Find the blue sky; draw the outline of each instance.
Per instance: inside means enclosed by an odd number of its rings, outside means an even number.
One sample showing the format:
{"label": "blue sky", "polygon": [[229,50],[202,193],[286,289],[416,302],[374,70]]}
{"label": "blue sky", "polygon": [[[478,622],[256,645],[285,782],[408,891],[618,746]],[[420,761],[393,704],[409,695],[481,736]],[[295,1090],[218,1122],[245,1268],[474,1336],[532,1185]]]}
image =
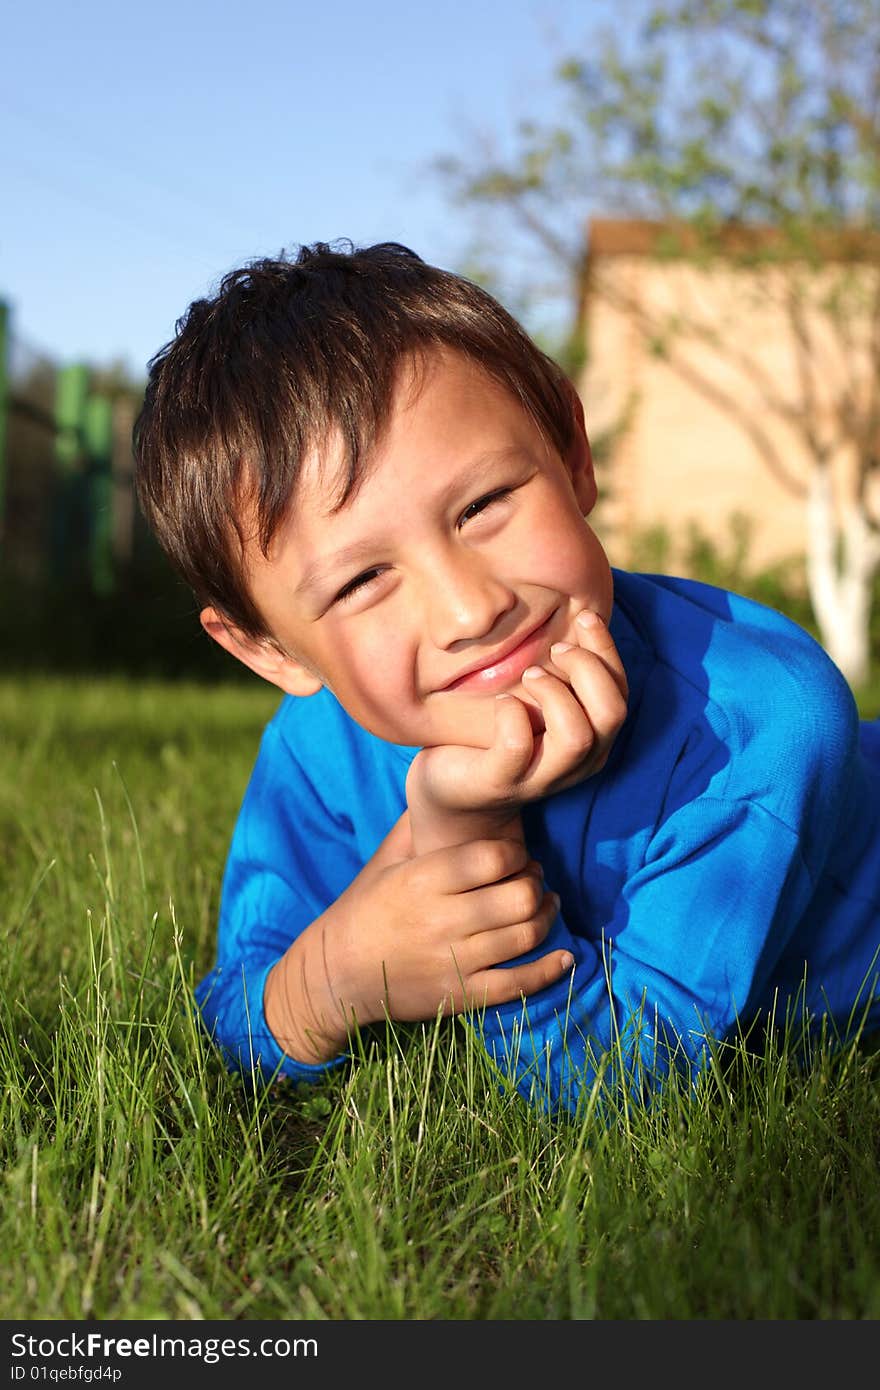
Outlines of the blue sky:
{"label": "blue sky", "polygon": [[31,1],[5,9],[3,29],[4,76],[0,94],[0,189],[0,295],[11,304],[13,333],[23,346],[65,361],[84,359],[101,365],[120,358],[139,375],[150,356],[173,334],[175,318],[225,271],[251,257],[319,239],[400,240],[439,265],[460,265],[473,228],[451,204],[430,163],[437,155],[466,151],[476,132],[510,130],[519,116],[553,111],[553,62],[621,8],[605,0],[408,0],[316,4],[314,0],[238,0],[154,0],[141,5],[88,1],[79,5]]}

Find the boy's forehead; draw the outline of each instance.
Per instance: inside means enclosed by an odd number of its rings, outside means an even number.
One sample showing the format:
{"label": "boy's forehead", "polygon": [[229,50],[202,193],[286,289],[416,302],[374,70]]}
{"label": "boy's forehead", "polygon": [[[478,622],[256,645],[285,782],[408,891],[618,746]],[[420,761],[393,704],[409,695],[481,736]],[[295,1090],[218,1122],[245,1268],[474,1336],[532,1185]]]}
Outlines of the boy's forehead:
{"label": "boy's forehead", "polygon": [[406,426],[407,419],[430,387],[441,379],[450,392],[497,391],[501,389],[491,376],[476,362],[464,353],[439,345],[405,353],[397,362],[386,411],[375,427],[365,431],[354,467],[350,445],[338,419],[334,419],[322,433],[313,437],[305,451],[296,490],[298,500],[328,519],[354,506],[362,486],[382,465],[386,445],[398,426]]}
{"label": "boy's forehead", "polygon": [[[428,416],[442,429],[455,429],[467,416],[467,407],[476,407],[476,429],[489,431],[495,445],[490,454],[517,452],[507,435],[511,429],[522,445],[526,431],[533,442],[536,423],[521,401],[467,354],[441,345],[406,354],[398,360],[386,412],[376,428],[364,428],[355,460],[344,427],[336,417],[307,443],[285,514],[271,542],[270,556],[284,550],[289,558],[304,546],[303,558],[348,519],[356,523],[361,503],[370,483],[389,463],[389,445],[407,447],[414,423],[412,411],[428,398]],[[492,421],[502,418],[486,407],[491,400],[501,407],[506,428],[491,434]],[[470,434],[463,452],[453,455],[463,463],[469,458]],[[478,440],[473,440],[474,463],[484,452]]]}

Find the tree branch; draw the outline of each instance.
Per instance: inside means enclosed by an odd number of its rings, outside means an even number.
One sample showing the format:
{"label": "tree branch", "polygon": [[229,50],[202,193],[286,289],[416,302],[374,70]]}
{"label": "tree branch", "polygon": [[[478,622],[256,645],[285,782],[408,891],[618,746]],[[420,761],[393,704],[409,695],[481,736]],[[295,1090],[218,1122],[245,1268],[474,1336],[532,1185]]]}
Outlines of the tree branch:
{"label": "tree branch", "polygon": [[[789,494],[803,499],[807,494],[807,485],[788,471],[770,437],[751,412],[743,412],[741,399],[726,390],[672,348],[664,359],[675,373],[726,414],[749,436],[771,473]],[[609,303],[638,325],[643,337],[648,341],[662,336],[660,325],[649,316],[636,299],[606,285],[599,287],[594,279],[594,289]],[[753,384],[767,396],[763,383],[747,360],[736,354],[734,359],[742,362]],[[696,331],[698,326],[690,324],[696,338],[715,343],[707,330]],[[788,419],[793,413],[789,407],[785,407],[784,414]]]}

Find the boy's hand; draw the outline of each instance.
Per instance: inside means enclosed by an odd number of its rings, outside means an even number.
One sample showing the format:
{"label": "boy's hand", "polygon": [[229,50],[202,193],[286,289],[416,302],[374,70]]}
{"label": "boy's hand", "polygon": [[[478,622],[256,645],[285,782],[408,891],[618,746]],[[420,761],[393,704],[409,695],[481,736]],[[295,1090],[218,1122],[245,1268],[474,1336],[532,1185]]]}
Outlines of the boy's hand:
{"label": "boy's hand", "polygon": [[447,745],[423,749],[413,761],[407,780],[407,799],[413,821],[414,845],[422,851],[432,823],[437,823],[436,842],[442,842],[448,829],[439,825],[444,817],[461,818],[461,838],[468,838],[468,813],[490,818],[495,815],[501,825],[525,803],[573,785],[603,768],[626,714],[627,686],[625,671],[607,625],[596,614],[586,611],[577,617],[578,645],[557,644],[551,648],[551,668],[530,667],[522,681],[538,707],[544,731],[535,733],[526,703],[512,695],[500,695],[495,700],[495,738],[489,749]]}
{"label": "boy's hand", "polygon": [[502,969],[493,968],[541,945],[558,912],[558,898],[544,890],[540,866],[531,860],[521,838],[474,841],[391,863],[381,850],[340,898],[299,937],[268,977],[265,1002],[266,1019],[281,1048],[297,1059],[311,1064],[335,1056],[346,1047],[353,1021],[362,1026],[389,1017],[403,1021],[421,1021],[468,1008],[489,1007],[528,995],[560,979],[573,964],[569,953],[556,950],[537,960]]}

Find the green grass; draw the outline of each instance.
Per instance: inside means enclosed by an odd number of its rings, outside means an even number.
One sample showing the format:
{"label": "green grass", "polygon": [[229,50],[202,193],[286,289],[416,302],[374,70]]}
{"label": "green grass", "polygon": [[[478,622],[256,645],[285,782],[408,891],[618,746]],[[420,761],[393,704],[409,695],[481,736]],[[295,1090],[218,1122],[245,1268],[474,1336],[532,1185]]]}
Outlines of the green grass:
{"label": "green grass", "polygon": [[0,1233],[6,1257],[0,1309],[2,1319],[859,1319],[880,1317],[880,1056],[863,1044],[836,1054],[819,1044],[807,1066],[798,1066],[784,1039],[755,1056],[742,1046],[729,1050],[691,1099],[672,1087],[662,1104],[609,1121],[588,1105],[580,1117],[553,1124],[500,1083],[468,1028],[459,1021],[368,1033],[359,1060],[315,1089],[252,1088],[220,1067],[186,1008],[191,986],[212,960],[220,877],[231,827],[264,723],[277,703],[269,687],[56,680],[36,678],[0,681],[0,873],[4,946],[0,963],[0,1132],[4,1154]]}

